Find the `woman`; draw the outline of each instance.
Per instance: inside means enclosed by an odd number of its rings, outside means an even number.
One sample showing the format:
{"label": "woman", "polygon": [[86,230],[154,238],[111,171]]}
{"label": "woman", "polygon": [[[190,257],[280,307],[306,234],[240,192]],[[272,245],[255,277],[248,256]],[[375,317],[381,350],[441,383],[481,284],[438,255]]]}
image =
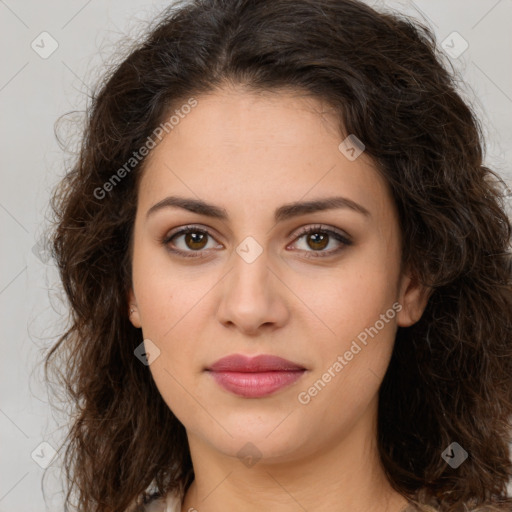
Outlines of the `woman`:
{"label": "woman", "polygon": [[62,378],[76,407],[65,453],[69,502],[82,511],[168,510],[209,512],[221,510],[321,511],[512,510],[505,488],[512,472],[509,450],[512,403],[510,222],[504,211],[502,180],[483,164],[481,128],[470,108],[462,101],[427,28],[397,15],[379,13],[355,0],[196,0],[175,5],[129,56],[108,76],[93,99],[80,157],[54,195],[57,220],[53,245],[72,313],[71,326],[47,356],[48,371],[63,365]]}

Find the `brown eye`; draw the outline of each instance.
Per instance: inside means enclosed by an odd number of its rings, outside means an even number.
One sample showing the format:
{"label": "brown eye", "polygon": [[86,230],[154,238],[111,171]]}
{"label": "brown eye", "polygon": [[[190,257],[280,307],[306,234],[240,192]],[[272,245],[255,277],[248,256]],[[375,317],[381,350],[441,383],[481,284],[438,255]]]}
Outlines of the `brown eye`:
{"label": "brown eye", "polygon": [[184,235],[184,240],[187,247],[194,250],[200,250],[204,248],[206,244],[208,235],[205,233],[195,232],[191,232]]}
{"label": "brown eye", "polygon": [[186,257],[200,257],[207,256],[208,250],[216,247],[220,248],[223,246],[219,244],[213,244],[212,246],[208,247],[209,242],[214,242],[214,239],[208,231],[194,226],[189,226],[172,233],[162,240],[162,244],[171,252]]}
{"label": "brown eye", "polygon": [[[328,257],[338,253],[348,246],[352,245],[352,241],[347,237],[340,233],[332,229],[328,229],[321,226],[310,226],[300,232],[296,239],[297,249],[305,253],[305,257]],[[335,247],[328,250],[324,250],[334,243]]]}
{"label": "brown eye", "polygon": [[329,235],[320,233],[307,234],[307,240],[308,246],[315,250],[320,250],[325,249],[329,242]]}

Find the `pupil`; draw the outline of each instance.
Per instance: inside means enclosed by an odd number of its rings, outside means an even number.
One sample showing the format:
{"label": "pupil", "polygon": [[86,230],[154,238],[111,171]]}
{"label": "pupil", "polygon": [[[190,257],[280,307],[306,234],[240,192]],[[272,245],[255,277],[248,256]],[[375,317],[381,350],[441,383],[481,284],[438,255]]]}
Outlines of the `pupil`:
{"label": "pupil", "polygon": [[314,249],[322,249],[326,247],[328,238],[328,235],[318,233],[314,233],[316,234],[310,235],[312,240],[313,245],[317,244],[317,245],[312,247]]}
{"label": "pupil", "polygon": [[[191,248],[201,249],[204,245],[204,243],[201,246],[201,242],[204,242],[205,234],[201,233],[189,233],[187,234],[186,235],[186,241],[187,245]],[[193,245],[195,244],[199,244],[199,247]],[[190,247],[189,242],[191,243],[192,247]]]}

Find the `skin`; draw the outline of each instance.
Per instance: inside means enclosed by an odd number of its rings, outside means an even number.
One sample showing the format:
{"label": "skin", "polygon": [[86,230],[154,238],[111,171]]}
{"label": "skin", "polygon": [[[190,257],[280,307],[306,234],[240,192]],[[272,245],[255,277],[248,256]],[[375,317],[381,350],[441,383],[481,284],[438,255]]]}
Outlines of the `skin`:
{"label": "skin", "polygon": [[[364,152],[352,162],[337,149],[342,140],[333,115],[321,101],[287,91],[257,94],[238,88],[224,88],[197,98],[198,104],[149,155],[140,184],[133,242],[133,287],[129,295],[132,322],[161,351],[149,368],[165,402],[186,428],[196,477],[186,495],[181,511],[216,512],[230,510],[287,512],[332,510],[358,512],[373,510],[399,512],[408,502],[389,485],[379,461],[376,444],[378,391],[390,359],[398,326],[410,326],[421,318],[429,293],[400,268],[401,236],[397,212],[387,185]],[[303,365],[308,370],[297,382],[265,398],[242,398],[223,389],[203,369],[220,358],[233,353],[277,355]],[[298,394],[309,389],[350,347],[357,335],[371,326],[397,302],[403,307],[306,406],[298,401]],[[334,196],[344,196],[368,209],[369,217],[347,207],[304,214],[276,223],[273,210],[285,204]],[[221,220],[175,207],[162,208],[147,216],[148,209],[170,195],[199,199],[226,209],[229,219]],[[203,252],[204,258],[187,258],[169,252],[161,239],[181,227],[193,224],[209,231],[211,235],[198,244],[182,235],[167,244],[188,253]],[[328,245],[316,243],[310,235],[299,235],[300,228],[319,225],[347,234],[353,244],[345,246],[330,235]],[[235,250],[248,235],[256,240],[263,252],[249,264]],[[262,458],[248,468],[236,454],[250,441]],[[327,257],[307,258],[320,251],[341,250]]]}

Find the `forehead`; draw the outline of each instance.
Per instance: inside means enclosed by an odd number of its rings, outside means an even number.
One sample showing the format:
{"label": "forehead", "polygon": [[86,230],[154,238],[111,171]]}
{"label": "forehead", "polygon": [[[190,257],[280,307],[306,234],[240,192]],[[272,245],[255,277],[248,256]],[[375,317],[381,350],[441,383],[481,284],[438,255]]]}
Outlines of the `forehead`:
{"label": "forehead", "polygon": [[378,215],[390,207],[390,196],[385,182],[372,161],[363,153],[352,162],[338,148],[344,137],[338,127],[338,120],[331,108],[319,100],[294,91],[287,91],[256,93],[232,89],[221,89],[210,94],[197,97],[197,105],[187,113],[147,158],[140,188],[140,203],[146,207],[172,193],[200,197],[208,202],[219,203],[228,210],[233,206],[250,208],[254,211],[277,207],[286,202],[336,195],[345,195],[357,202],[364,202]]}
{"label": "forehead", "polygon": [[[209,147],[216,147],[230,149],[239,149],[245,153],[250,152],[251,146],[282,146],[295,147],[312,146],[318,143],[318,139],[328,132],[336,139],[340,137],[336,125],[337,121],[332,108],[325,103],[300,91],[285,89],[270,91],[250,91],[237,87],[226,87],[196,98],[198,103],[180,122],[173,130],[173,134],[181,138],[181,143],[194,145],[194,139],[199,139]],[[318,123],[323,125],[322,133],[318,133]]]}

